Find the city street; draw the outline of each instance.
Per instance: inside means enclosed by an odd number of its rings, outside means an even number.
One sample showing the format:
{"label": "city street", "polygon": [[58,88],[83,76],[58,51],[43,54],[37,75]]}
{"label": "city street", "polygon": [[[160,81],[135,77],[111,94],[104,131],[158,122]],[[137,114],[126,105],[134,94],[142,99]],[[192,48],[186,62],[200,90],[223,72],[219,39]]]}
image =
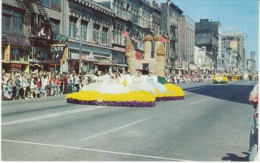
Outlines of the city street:
{"label": "city street", "polygon": [[24,100],[2,101],[2,135],[1,156],[3,161],[247,161],[249,135],[253,110],[248,101],[249,94],[256,82],[247,80],[233,81],[226,85],[218,84],[214,85],[212,81],[199,83],[180,84],[185,92],[185,100],[157,102],[155,107],[147,108],[114,107],[71,104],[66,103],[65,95],[50,97]]}

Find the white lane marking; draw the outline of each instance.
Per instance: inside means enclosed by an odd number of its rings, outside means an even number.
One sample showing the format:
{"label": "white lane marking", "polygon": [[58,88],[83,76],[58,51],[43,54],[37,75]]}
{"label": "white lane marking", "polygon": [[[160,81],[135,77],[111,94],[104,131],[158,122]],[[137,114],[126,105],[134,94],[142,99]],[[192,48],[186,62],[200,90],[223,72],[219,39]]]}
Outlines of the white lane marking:
{"label": "white lane marking", "polygon": [[71,146],[59,145],[51,144],[41,143],[29,142],[23,141],[9,140],[3,139],[2,142],[16,143],[25,144],[33,145],[44,146],[55,147],[60,148],[64,148],[77,150],[81,150],[94,152],[105,153],[118,155],[129,156],[145,158],[166,160],[173,161],[192,161],[190,160],[186,160],[171,158],[157,156],[153,156],[147,155],[137,154],[121,152],[112,151],[104,150],[95,149],[80,147]]}
{"label": "white lane marking", "polygon": [[225,92],[226,91],[223,91],[216,94],[221,94]]}
{"label": "white lane marking", "polygon": [[185,88],[187,89],[189,89],[185,91],[185,92],[193,90],[204,89],[202,88],[213,87],[211,86],[205,86],[203,87],[191,89]]}
{"label": "white lane marking", "polygon": [[11,125],[16,124],[27,122],[38,120],[44,119],[51,118],[64,115],[69,114],[71,114],[81,112],[93,110],[98,109],[103,107],[105,106],[94,106],[96,107],[86,108],[85,109],[83,108],[75,110],[61,112],[57,113],[49,114],[41,116],[30,118],[23,119],[14,121],[7,122],[3,122],[2,125],[3,126]]}
{"label": "white lane marking", "polygon": [[103,135],[113,132],[117,131],[121,129],[123,129],[127,127],[131,126],[146,120],[147,119],[142,119],[137,121],[136,121],[125,125],[114,129],[103,132],[92,136],[81,139],[80,141],[83,141],[93,138]]}
{"label": "white lane marking", "polygon": [[186,105],[184,106],[189,106],[195,104],[200,103],[207,100],[207,98],[205,99],[201,99],[203,100],[197,101]]}

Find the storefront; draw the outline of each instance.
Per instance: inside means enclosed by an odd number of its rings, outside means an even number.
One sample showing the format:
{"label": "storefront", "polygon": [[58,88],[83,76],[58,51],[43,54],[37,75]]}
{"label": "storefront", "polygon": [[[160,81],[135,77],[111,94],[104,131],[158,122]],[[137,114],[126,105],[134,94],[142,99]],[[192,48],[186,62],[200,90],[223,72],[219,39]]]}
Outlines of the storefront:
{"label": "storefront", "polygon": [[112,54],[112,61],[114,69],[115,69],[122,73],[122,72],[126,71],[126,69],[128,66],[126,63],[125,48],[123,47],[113,47]]}
{"label": "storefront", "polygon": [[[69,51],[67,60],[68,64],[68,71],[70,72],[72,71],[79,72],[79,68],[80,67],[83,72],[86,72],[95,71],[99,69],[107,69],[107,66],[112,65],[112,49],[107,47],[103,47],[95,45],[85,44],[80,45],[79,42],[69,41],[68,44]],[[80,57],[81,57],[81,66],[79,66]]]}
{"label": "storefront", "polygon": [[6,71],[6,72],[19,71],[29,71],[29,54],[31,49],[29,48],[31,47],[30,44],[29,40],[23,37],[10,35],[3,35],[2,38],[2,69]]}
{"label": "storefront", "polygon": [[65,44],[53,44],[49,46],[51,47],[50,48],[46,48],[34,47],[33,49],[33,53],[31,53],[30,58],[30,70],[35,71],[45,71],[56,72],[54,71],[60,72],[60,68],[64,61],[66,57],[68,52],[67,48]]}
{"label": "storefront", "polygon": [[[97,61],[94,57],[93,53],[89,51],[81,51],[81,67],[83,72],[89,72],[94,70],[95,69],[95,65],[94,62]],[[76,71],[74,72],[79,72],[79,62],[80,54],[78,50],[70,49],[69,48],[68,60],[67,58],[68,64],[68,70],[69,72]]]}
{"label": "storefront", "polygon": [[193,74],[198,72],[198,68],[195,64],[191,63],[189,63],[189,70],[190,74]]}

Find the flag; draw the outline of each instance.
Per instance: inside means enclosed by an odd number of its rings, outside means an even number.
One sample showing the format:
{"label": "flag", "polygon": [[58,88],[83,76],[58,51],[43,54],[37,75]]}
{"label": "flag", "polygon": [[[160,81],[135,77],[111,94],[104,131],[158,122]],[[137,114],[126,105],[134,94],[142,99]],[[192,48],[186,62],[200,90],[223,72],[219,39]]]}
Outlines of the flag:
{"label": "flag", "polygon": [[60,60],[60,64],[61,66],[64,62],[67,56],[68,52],[68,47],[65,47],[65,51],[64,49],[62,57]]}
{"label": "flag", "polygon": [[142,59],[142,55],[140,51],[136,51],[136,59],[138,60]]}
{"label": "flag", "polygon": [[8,44],[8,45],[4,52],[5,59],[5,63],[10,63],[10,44]]}
{"label": "flag", "polygon": [[123,38],[124,37],[127,37],[128,36],[128,32],[126,31],[122,33]]}
{"label": "flag", "polygon": [[161,41],[162,43],[166,43],[168,41],[166,37],[165,39],[164,36]]}

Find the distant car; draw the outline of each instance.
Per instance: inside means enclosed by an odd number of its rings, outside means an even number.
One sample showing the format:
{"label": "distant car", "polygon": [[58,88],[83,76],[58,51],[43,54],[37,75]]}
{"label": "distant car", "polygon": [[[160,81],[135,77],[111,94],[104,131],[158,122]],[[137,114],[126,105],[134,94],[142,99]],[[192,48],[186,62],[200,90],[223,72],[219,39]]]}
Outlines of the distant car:
{"label": "distant car", "polygon": [[238,80],[239,78],[239,76],[237,75],[233,75],[232,78],[232,80]]}
{"label": "distant car", "polygon": [[216,74],[213,78],[213,83],[216,84],[227,84],[228,83],[228,79],[226,75],[220,74]]}

